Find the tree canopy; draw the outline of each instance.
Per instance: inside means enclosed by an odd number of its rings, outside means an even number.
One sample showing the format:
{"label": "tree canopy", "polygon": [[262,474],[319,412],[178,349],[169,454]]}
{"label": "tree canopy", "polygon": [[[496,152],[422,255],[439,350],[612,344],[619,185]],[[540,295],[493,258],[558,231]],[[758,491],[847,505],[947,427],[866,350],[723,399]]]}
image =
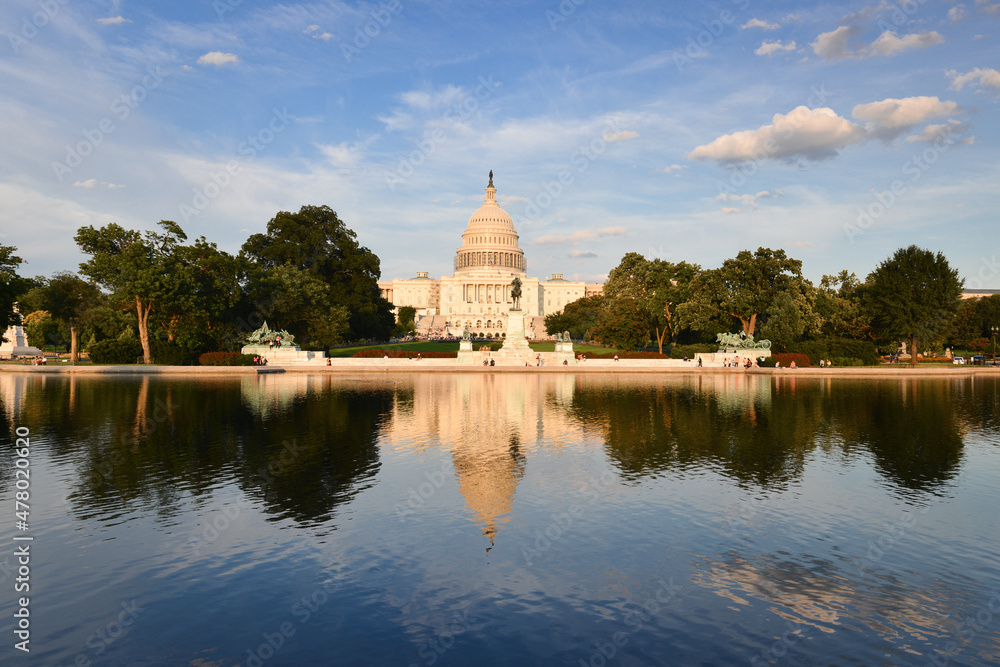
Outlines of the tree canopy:
{"label": "tree canopy", "polygon": [[19,319],[13,310],[13,305],[17,299],[27,286],[27,282],[17,272],[19,266],[23,263],[23,259],[15,255],[17,248],[12,246],[0,245],[0,310],[3,314],[0,318],[0,342],[5,340],[3,336],[9,326],[19,324]]}
{"label": "tree canopy", "polygon": [[242,254],[256,270],[251,279],[264,280],[267,272],[282,266],[292,267],[316,277],[326,286],[325,303],[329,308],[342,307],[349,312],[349,336],[355,339],[373,338],[386,339],[391,333],[394,323],[391,304],[382,297],[377,282],[380,276],[380,262],[376,255],[358,243],[355,232],[348,228],[328,206],[303,206],[298,213],[280,212],[268,222],[266,234],[251,235],[242,247]]}
{"label": "tree canopy", "polygon": [[911,366],[916,366],[918,343],[927,344],[946,329],[961,305],[960,300],[963,283],[956,270],[951,269],[942,253],[935,253],[913,245],[898,250],[869,275],[862,292],[862,301],[872,323],[872,328],[882,336],[910,342]]}

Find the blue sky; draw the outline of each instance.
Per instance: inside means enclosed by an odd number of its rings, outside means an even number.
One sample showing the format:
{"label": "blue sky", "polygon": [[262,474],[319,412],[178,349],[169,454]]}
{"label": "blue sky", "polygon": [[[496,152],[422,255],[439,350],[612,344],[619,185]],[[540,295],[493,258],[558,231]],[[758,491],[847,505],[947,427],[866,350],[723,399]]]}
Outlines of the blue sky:
{"label": "blue sky", "polygon": [[914,244],[944,253],[971,287],[1000,287],[996,225],[1000,208],[1000,0],[803,3],[742,0],[675,2],[574,0],[527,2],[433,1],[273,3],[255,0],[150,1],[6,0],[0,7],[0,243],[18,246],[25,276],[76,269],[82,258],[72,239],[79,226],[112,222],[148,230],[163,218],[178,221],[192,239],[202,234],[231,253],[279,211],[328,204],[382,260],[382,278],[448,275],[468,217],[481,205],[488,172],[493,169],[500,204],[513,216],[533,276],[602,280],[627,251],[714,268],[743,249],[784,248],[812,281],[845,268],[863,277],[899,247]]}

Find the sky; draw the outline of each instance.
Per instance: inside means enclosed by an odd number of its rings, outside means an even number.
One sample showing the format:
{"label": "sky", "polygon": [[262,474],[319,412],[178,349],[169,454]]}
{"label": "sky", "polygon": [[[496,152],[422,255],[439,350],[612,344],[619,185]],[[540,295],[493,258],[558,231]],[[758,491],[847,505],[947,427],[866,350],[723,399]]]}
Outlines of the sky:
{"label": "sky", "polygon": [[709,2],[560,0],[339,2],[3,0],[0,17],[0,244],[17,247],[25,277],[78,269],[83,257],[72,238],[81,226],[115,223],[134,229],[154,229],[158,220],[176,220],[192,240],[201,235],[233,254],[279,212],[327,204],[381,260],[382,279],[448,275],[469,216],[481,205],[491,169],[500,205],[513,217],[531,276],[602,281],[627,252],[714,268],[743,249],[784,248],[812,282],[845,269],[863,278],[897,249],[914,244],[943,254],[971,288],[1000,288],[997,224],[1000,202],[1000,0],[811,3],[728,0]]}

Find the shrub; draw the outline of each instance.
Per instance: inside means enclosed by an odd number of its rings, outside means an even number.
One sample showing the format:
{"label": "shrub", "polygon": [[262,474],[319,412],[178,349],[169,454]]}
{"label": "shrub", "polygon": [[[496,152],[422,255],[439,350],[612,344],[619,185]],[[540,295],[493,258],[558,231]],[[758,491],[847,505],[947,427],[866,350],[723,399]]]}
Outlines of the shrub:
{"label": "shrub", "polygon": [[416,359],[418,354],[423,358],[457,358],[458,352],[452,352],[424,351],[417,352],[406,350],[365,349],[356,352],[351,356],[354,358],[381,358],[387,356],[390,358],[412,358]]}
{"label": "shrub", "polygon": [[108,339],[96,342],[89,346],[87,351],[92,364],[134,364],[143,353],[141,344],[134,339]]}
{"label": "shrub", "polygon": [[479,351],[498,351],[502,347],[503,343],[502,341],[478,344],[474,344],[474,350]]}
{"label": "shrub", "polygon": [[252,366],[254,363],[254,356],[234,352],[206,352],[198,358],[199,364],[203,366]]}
{"label": "shrub", "polygon": [[670,351],[669,357],[674,359],[693,358],[700,353],[711,353],[716,352],[719,348],[718,344],[704,343],[695,343],[697,344],[679,345],[673,346]]}
{"label": "shrub", "polygon": [[800,353],[773,353],[772,357],[776,362],[780,362],[783,368],[789,368],[793,360],[797,367],[810,367],[811,365],[810,359],[807,355]]}
{"label": "shrub", "polygon": [[806,341],[794,344],[795,350],[808,356],[815,367],[821,359],[850,358],[862,360],[862,365],[878,365],[880,360],[877,348],[871,341],[867,341],[831,338],[811,341]]}
{"label": "shrub", "polygon": [[835,357],[830,360],[835,367],[859,367],[865,365],[862,359],[847,357]]}
{"label": "shrub", "polygon": [[165,365],[194,365],[198,360],[198,352],[180,345],[177,341],[150,340],[151,355],[154,363]]}

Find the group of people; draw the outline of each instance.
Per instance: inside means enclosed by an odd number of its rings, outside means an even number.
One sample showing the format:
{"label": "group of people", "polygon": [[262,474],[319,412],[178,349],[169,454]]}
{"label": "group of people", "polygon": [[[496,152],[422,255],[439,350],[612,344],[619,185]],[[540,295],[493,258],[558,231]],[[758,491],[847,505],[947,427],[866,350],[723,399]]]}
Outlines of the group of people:
{"label": "group of people", "polygon": [[270,350],[281,346],[281,336],[279,335],[270,341],[269,346]]}
{"label": "group of people", "polygon": [[39,357],[32,358],[32,365],[47,365],[47,359],[44,355]]}
{"label": "group of people", "polygon": [[255,366],[263,366],[267,364],[267,359],[264,357],[259,355],[255,355],[253,361]]}
{"label": "group of people", "polygon": [[[742,359],[738,356],[731,359],[727,357],[723,361],[724,367],[729,367],[738,368],[742,366],[746,369],[759,366],[756,359],[746,358]],[[699,366],[702,366],[701,357],[698,358]]]}

